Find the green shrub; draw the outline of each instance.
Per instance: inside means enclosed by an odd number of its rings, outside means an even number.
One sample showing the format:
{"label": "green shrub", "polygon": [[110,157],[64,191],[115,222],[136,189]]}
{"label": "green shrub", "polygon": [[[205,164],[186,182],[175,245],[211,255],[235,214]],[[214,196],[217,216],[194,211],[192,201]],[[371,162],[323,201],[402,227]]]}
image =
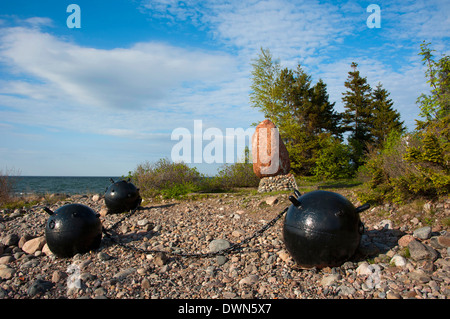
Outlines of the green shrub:
{"label": "green shrub", "polygon": [[252,163],[235,163],[233,164],[226,164],[222,166],[218,173],[216,181],[221,188],[225,189],[229,189],[237,187],[258,187],[260,179],[254,172]]}
{"label": "green shrub", "polygon": [[331,136],[321,141],[319,150],[317,154],[316,164],[312,170],[312,172],[316,178],[324,180],[331,180],[344,179],[352,177],[354,170],[351,163],[351,155],[349,147],[336,138]]}
{"label": "green shrub", "polygon": [[196,168],[190,168],[186,163],[174,163],[166,159],[161,159],[155,163],[151,163],[147,161],[138,165],[135,171],[129,173],[129,176],[140,190],[140,194],[145,198],[153,198],[157,197],[164,198],[182,198],[184,195],[195,192],[213,192],[228,191],[238,187],[257,187],[259,184],[259,178],[253,173],[253,167],[251,163],[242,163],[226,164],[220,168],[217,175],[213,177],[207,177],[199,173]]}
{"label": "green shrub", "polygon": [[388,201],[401,202],[414,197],[420,197],[431,198],[447,194],[450,189],[450,168],[449,164],[450,150],[449,133],[450,115],[442,119],[434,121],[415,133],[402,136],[392,137],[390,143],[386,143],[385,147],[380,151],[377,150],[368,155],[368,161],[359,171],[360,176],[366,179],[365,187],[358,196],[361,201],[372,201],[377,202]]}
{"label": "green shrub", "polygon": [[408,148],[404,156],[405,160],[413,165],[417,172],[411,181],[409,187],[410,191],[416,194],[423,194],[429,196],[436,196],[446,194],[450,191],[450,133],[450,115],[448,115],[440,120],[436,120],[431,123],[423,130],[418,133],[419,145]]}
{"label": "green shrub", "polygon": [[201,175],[196,168],[190,168],[186,163],[174,163],[166,159],[161,159],[153,164],[147,161],[147,162],[138,165],[135,171],[131,173],[131,177],[138,187],[139,187],[141,195],[145,197],[152,197],[161,196],[164,198],[176,198],[197,190],[200,186]]}

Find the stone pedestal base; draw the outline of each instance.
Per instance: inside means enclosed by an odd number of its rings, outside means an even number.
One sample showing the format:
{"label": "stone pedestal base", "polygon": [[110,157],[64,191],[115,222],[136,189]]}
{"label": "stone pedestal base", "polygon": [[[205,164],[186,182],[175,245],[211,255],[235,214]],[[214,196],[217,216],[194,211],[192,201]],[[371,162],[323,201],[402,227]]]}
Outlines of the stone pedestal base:
{"label": "stone pedestal base", "polygon": [[293,190],[297,189],[297,185],[293,174],[289,174],[285,175],[281,175],[266,177],[261,178],[258,189],[259,193],[275,191],[289,190]]}

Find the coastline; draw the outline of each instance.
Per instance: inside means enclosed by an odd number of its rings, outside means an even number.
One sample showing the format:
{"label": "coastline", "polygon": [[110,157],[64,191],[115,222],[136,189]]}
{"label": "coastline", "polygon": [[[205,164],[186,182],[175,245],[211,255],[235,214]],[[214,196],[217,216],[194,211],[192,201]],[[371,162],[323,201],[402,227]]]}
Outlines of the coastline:
{"label": "coastline", "polygon": [[77,195],[101,193],[111,184],[110,179],[118,180],[121,177],[97,176],[12,176],[14,186],[13,188],[15,196],[31,196],[35,195],[40,196],[55,194]]}

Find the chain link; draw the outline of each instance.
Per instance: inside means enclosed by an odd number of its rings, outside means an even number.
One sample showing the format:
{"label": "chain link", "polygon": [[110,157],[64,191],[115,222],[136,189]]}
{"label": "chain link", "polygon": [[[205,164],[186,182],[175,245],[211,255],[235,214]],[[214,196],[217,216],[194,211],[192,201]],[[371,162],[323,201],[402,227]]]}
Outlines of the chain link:
{"label": "chain link", "polygon": [[110,231],[118,226],[121,222],[135,213],[139,209],[137,208],[133,210],[118,221],[114,224],[108,229],[103,229],[103,233],[117,244],[127,249],[134,250],[143,253],[147,254],[156,253],[162,253],[173,256],[177,257],[188,258],[210,258],[219,255],[225,255],[233,253],[237,251],[244,245],[253,239],[259,236],[276,223],[287,211],[289,207],[287,207],[281,212],[273,219],[251,235],[240,242],[234,244],[227,248],[218,251],[205,253],[188,253],[170,252],[162,250],[156,249],[143,249],[138,247],[126,245],[113,237]]}

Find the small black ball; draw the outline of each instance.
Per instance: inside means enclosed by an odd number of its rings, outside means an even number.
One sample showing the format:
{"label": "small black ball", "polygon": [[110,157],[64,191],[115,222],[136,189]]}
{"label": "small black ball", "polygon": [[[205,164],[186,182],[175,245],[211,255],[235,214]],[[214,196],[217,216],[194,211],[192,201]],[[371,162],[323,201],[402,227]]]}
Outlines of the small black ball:
{"label": "small black ball", "polygon": [[109,213],[120,213],[129,211],[138,208],[142,200],[139,193],[139,189],[132,183],[127,181],[121,180],[122,181],[115,182],[107,188],[104,198],[105,198],[105,204],[107,207]]}
{"label": "small black ball", "polygon": [[102,226],[99,217],[90,207],[80,204],[68,204],[59,208],[53,213],[47,210],[51,215],[47,221],[45,231],[45,235],[48,247],[56,256],[64,258],[73,256],[78,253],[85,253],[91,250],[97,249],[100,245],[102,234]]}

